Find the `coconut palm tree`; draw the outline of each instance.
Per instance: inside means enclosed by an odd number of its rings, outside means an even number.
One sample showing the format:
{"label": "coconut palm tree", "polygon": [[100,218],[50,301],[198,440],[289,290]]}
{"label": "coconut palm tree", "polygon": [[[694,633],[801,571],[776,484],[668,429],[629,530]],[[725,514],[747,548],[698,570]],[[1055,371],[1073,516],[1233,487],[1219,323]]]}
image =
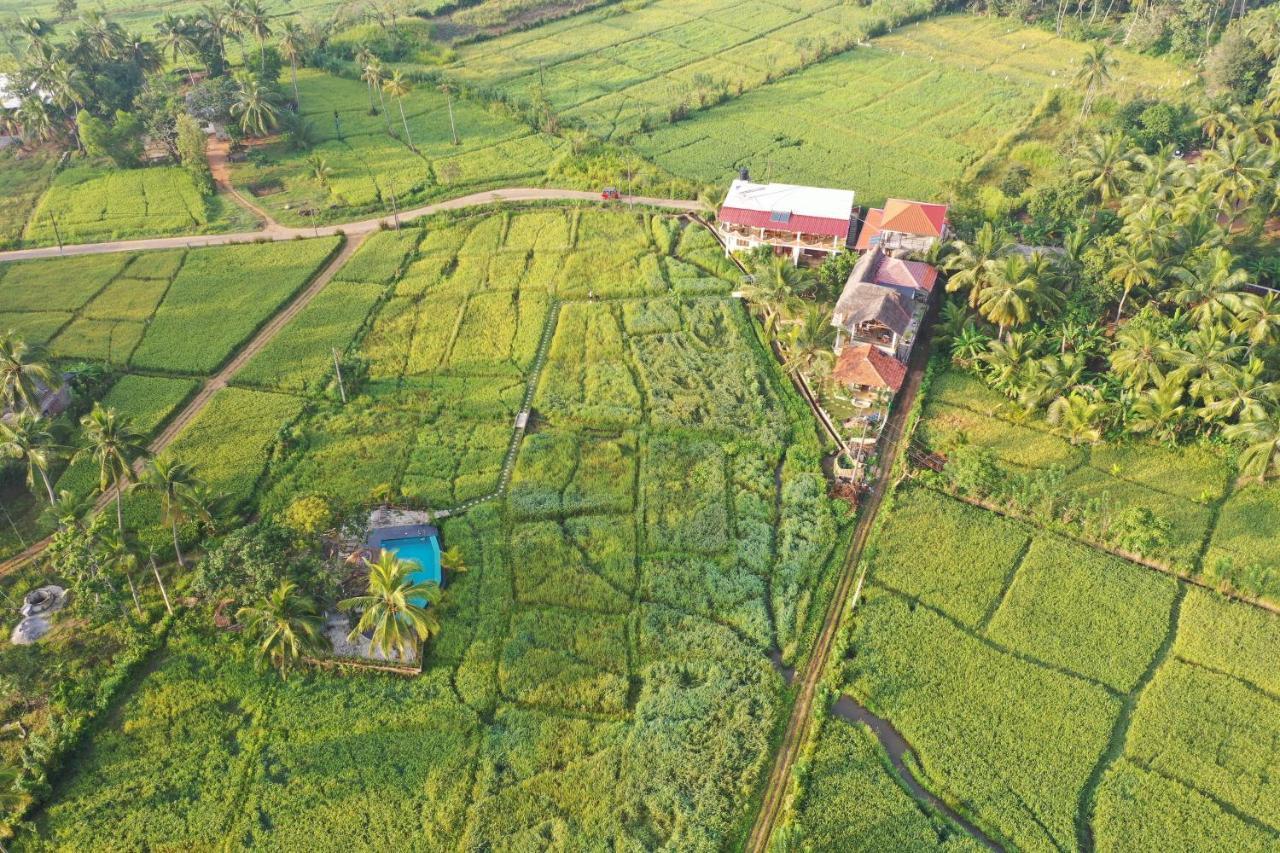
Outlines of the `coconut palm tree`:
{"label": "coconut palm tree", "polygon": [[279,50],[282,57],[290,63],[292,85],[295,96],[294,100],[295,106],[300,105],[300,98],[297,80],[297,67],[307,47],[307,40],[306,33],[295,21],[289,20],[282,27],[279,45]]}
{"label": "coconut palm tree", "polygon": [[1173,363],[1175,348],[1148,327],[1135,328],[1128,324],[1117,334],[1116,345],[1111,354],[1110,361],[1111,370],[1129,388],[1139,388],[1149,384],[1158,384],[1163,381],[1165,369]]}
{"label": "coconut palm tree", "polygon": [[114,408],[105,408],[99,403],[95,403],[93,409],[81,419],[81,425],[87,444],[73,456],[73,462],[83,458],[93,459],[99,470],[99,489],[105,492],[109,487],[113,487],[119,533],[124,534],[124,526],[122,508],[123,487],[132,476],[132,461],[146,452],[144,435],[133,428],[131,420],[118,414]]}
{"label": "coconut palm tree", "polygon": [[235,77],[239,87],[234,101],[230,108],[230,114],[239,118],[240,126],[245,133],[260,136],[275,128],[278,122],[279,108],[279,95],[272,89],[264,85],[252,74],[240,73]]}
{"label": "coconut palm tree", "polygon": [[54,459],[63,454],[63,449],[55,443],[46,422],[33,415],[29,410],[25,410],[12,417],[0,419],[0,458],[10,458],[24,461],[27,468],[26,482],[33,491],[37,488],[36,483],[37,475],[44,486],[51,505],[57,501],[49,476],[49,468]]}
{"label": "coconut palm tree", "polygon": [[1047,292],[1054,289],[1041,279],[1042,268],[1020,255],[1006,255],[991,267],[989,280],[979,299],[978,310],[984,318],[998,327],[1000,337],[1004,338],[1008,329],[1029,322],[1036,308],[1047,304]]}
{"label": "coconut palm tree", "polygon": [[319,646],[323,636],[323,625],[318,606],[311,598],[302,593],[293,581],[283,581],[259,604],[240,608],[235,617],[244,626],[246,635],[255,639],[258,661],[275,666],[282,678],[287,679],[289,670],[303,655]]}
{"label": "coconut palm tree", "polygon": [[307,158],[307,163],[312,175],[320,186],[324,188],[328,188],[331,175],[333,171],[324,157],[315,153],[311,153]]}
{"label": "coconut palm tree", "polygon": [[411,92],[412,84],[398,68],[383,82],[383,90],[389,95],[395,98],[398,105],[408,144],[411,150],[417,150],[413,142],[403,105],[403,98]]}
{"label": "coconut palm tree", "polygon": [[1050,404],[1047,414],[1048,421],[1055,427],[1054,432],[1067,438],[1073,446],[1085,443],[1094,444],[1101,440],[1102,434],[1101,421],[1107,410],[1105,403],[1091,398],[1082,393],[1073,393],[1059,397]]}
{"label": "coconut palm tree", "polygon": [[1080,152],[1071,163],[1072,177],[1087,184],[1105,204],[1121,195],[1133,171],[1135,151],[1121,133],[1097,134]]}
{"label": "coconut palm tree", "polygon": [[759,305],[766,333],[773,334],[780,317],[794,309],[799,302],[798,293],[808,285],[807,271],[794,266],[785,257],[771,256],[768,262],[753,269],[753,281],[744,288],[749,299]]}
{"label": "coconut palm tree", "polygon": [[201,499],[201,482],[192,467],[166,456],[151,459],[144,468],[133,487],[156,493],[160,499],[161,522],[170,528],[174,550],[179,565],[183,570],[187,568],[180,545],[179,528],[190,520],[207,521],[211,517],[207,507]]}
{"label": "coconut palm tree", "polygon": [[441,567],[450,574],[466,573],[469,569],[466,563],[462,550],[459,546],[455,545],[443,551],[440,556]]}
{"label": "coconut palm tree", "polygon": [[1242,135],[1234,135],[1219,140],[1203,159],[1200,170],[1201,180],[1219,204],[1226,208],[1225,213],[1233,219],[1262,189],[1270,178],[1268,167],[1269,148],[1252,138]]}
{"label": "coconut palm tree", "polygon": [[1250,344],[1250,350],[1259,346],[1268,346],[1280,339],[1280,296],[1272,291],[1261,296],[1249,293],[1241,294],[1233,305],[1234,321],[1233,328],[1237,333],[1245,335]]}
{"label": "coconut palm tree", "polygon": [[1134,242],[1127,242],[1121,245],[1107,273],[1107,277],[1121,285],[1122,295],[1117,305],[1116,322],[1120,322],[1126,302],[1133,291],[1140,288],[1151,288],[1158,282],[1160,269],[1159,262],[1149,249]]}
{"label": "coconut palm tree", "polygon": [[34,95],[29,95],[22,98],[15,114],[15,118],[21,130],[23,139],[27,141],[36,141],[43,142],[49,140],[53,135],[53,123],[46,105],[41,97]]}
{"label": "coconut palm tree", "polygon": [[1016,377],[1032,354],[1029,350],[1027,335],[1015,332],[1010,334],[1007,340],[994,340],[989,343],[987,350],[978,357],[985,367],[988,380],[992,386],[1003,393],[1009,394],[1013,390]]}
{"label": "coconut palm tree", "polygon": [[1243,442],[1245,447],[1240,456],[1240,470],[1243,477],[1255,477],[1260,483],[1269,476],[1280,472],[1280,412],[1271,407],[1263,416],[1246,420],[1226,427],[1223,434],[1230,440]]}
{"label": "coconut palm tree", "polygon": [[104,532],[99,544],[100,561],[104,570],[120,572],[126,579],[137,614],[141,619],[143,614],[136,586],[132,578],[132,573],[138,562],[136,554],[130,548],[122,531]]}
{"label": "coconut palm tree", "polygon": [[1218,324],[1229,315],[1231,309],[1237,302],[1239,292],[1247,283],[1247,272],[1236,267],[1236,258],[1232,252],[1224,248],[1217,248],[1204,257],[1192,268],[1179,267],[1174,270],[1174,275],[1179,284],[1172,294],[1175,303],[1187,309],[1189,318],[1200,327]]}
{"label": "coconut palm tree", "polygon": [[[171,54],[173,63],[178,63],[180,56],[184,57],[197,55],[198,49],[192,26],[186,19],[166,12],[154,25],[160,49]],[[194,74],[188,61],[183,67],[187,74],[189,82],[194,85]]]}
{"label": "coconut palm tree", "polygon": [[14,332],[0,333],[0,409],[29,410],[39,415],[41,393],[59,388],[63,385],[61,375],[53,369],[47,361],[43,349],[28,344]]}
{"label": "coconut palm tree", "polygon": [[1175,441],[1185,422],[1186,406],[1183,402],[1186,388],[1176,377],[1171,375],[1155,386],[1142,392],[1133,404],[1128,426],[1134,432],[1151,434],[1159,440],[1166,442]]}
{"label": "coconut palm tree", "polygon": [[401,660],[406,660],[419,643],[438,633],[441,627],[434,608],[442,594],[438,585],[430,582],[416,583],[410,578],[411,567],[391,552],[383,550],[376,561],[366,561],[369,571],[367,594],[343,600],[337,606],[343,611],[358,610],[362,614],[348,637],[353,641],[364,632],[372,630],[371,645],[388,657],[395,655]]}
{"label": "coconut palm tree", "polygon": [[1105,44],[1094,42],[1082,60],[1074,78],[1074,82],[1084,87],[1084,94],[1081,107],[1081,117],[1087,116],[1090,111],[1099,90],[1111,80],[1111,72],[1115,62]]}
{"label": "coconut palm tree", "polygon": [[[257,0],[247,0],[242,7],[242,26],[244,32],[253,36],[257,42],[258,46],[260,63],[259,74],[262,74],[265,68],[265,41],[273,32],[270,23],[270,16],[263,5]],[[275,81],[264,81],[269,83]]]}
{"label": "coconut palm tree", "polygon": [[361,71],[361,79],[366,83],[369,100],[369,115],[375,115],[377,111],[373,98],[373,92],[375,85],[381,86],[381,74],[380,69],[375,69],[374,64],[376,57],[366,46],[360,46],[354,53],[354,60]]}
{"label": "coconut palm tree", "polygon": [[968,323],[955,335],[951,343],[952,358],[955,363],[963,367],[971,365],[982,353],[986,352],[991,338],[971,323]]}
{"label": "coconut palm tree", "polygon": [[950,273],[946,288],[948,292],[968,291],[968,299],[970,307],[977,307],[982,291],[985,286],[992,264],[1008,252],[1013,245],[1004,234],[996,230],[990,222],[985,222],[976,234],[973,242],[955,241],[951,252],[943,263]]}
{"label": "coconut palm tree", "polygon": [[1229,367],[1200,386],[1204,404],[1196,413],[1205,420],[1222,422],[1235,419],[1241,422],[1263,418],[1280,393],[1280,387],[1274,382],[1265,381],[1266,367],[1260,359],[1252,359],[1243,368]]}
{"label": "coconut palm tree", "polygon": [[836,328],[831,324],[829,311],[822,305],[808,302],[796,323],[789,327],[786,335],[788,355],[785,368],[791,372],[800,372],[819,382],[828,377],[835,360],[833,349],[836,337]]}
{"label": "coconut palm tree", "polygon": [[[389,119],[385,114],[385,103],[382,86],[385,79],[380,59],[371,54],[362,68],[362,79],[370,86],[371,93],[376,90],[380,107],[386,121],[387,129],[390,134],[390,124]],[[371,114],[378,112],[372,109],[372,100],[371,103]]]}

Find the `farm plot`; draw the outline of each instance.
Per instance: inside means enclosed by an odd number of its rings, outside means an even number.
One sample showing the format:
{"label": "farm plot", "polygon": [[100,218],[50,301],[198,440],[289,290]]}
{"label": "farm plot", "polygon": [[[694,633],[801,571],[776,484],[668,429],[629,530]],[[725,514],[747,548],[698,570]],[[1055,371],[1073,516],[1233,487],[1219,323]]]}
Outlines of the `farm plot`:
{"label": "farm plot", "polygon": [[[943,67],[913,55],[904,56],[873,46],[839,55],[787,78],[673,124],[659,126],[633,140],[638,151],[674,174],[703,181],[716,181],[744,166],[758,179],[855,188],[860,205],[878,205],[886,197],[935,198],[1001,136],[1028,114],[1039,95],[1038,88],[981,73]],[[911,157],[900,156],[904,146],[910,149]]]}
{"label": "farm plot", "polygon": [[[460,143],[453,146],[446,97],[433,86],[422,82],[403,101],[412,147],[406,138],[397,103],[387,102],[385,114],[369,115],[367,86],[359,82],[304,68],[298,80],[303,115],[317,143],[309,152],[293,152],[280,141],[257,149],[250,161],[232,166],[233,183],[260,196],[258,202],[280,221],[304,225],[318,218],[329,220],[349,219],[360,213],[391,213],[393,195],[400,210],[436,197],[461,195],[470,190],[534,180],[545,174],[563,144],[556,137],[534,133],[518,122],[466,100],[454,98],[453,117]],[[320,157],[328,169],[323,181],[317,179],[309,158]]]}
{"label": "farm plot", "polygon": [[109,254],[19,262],[5,265],[0,272],[0,311],[11,312],[21,311],[44,312],[59,311],[68,312],[77,310],[96,295],[119,274],[129,260],[128,255]]}
{"label": "farm plot", "polygon": [[660,0],[621,15],[607,8],[460,48],[457,62],[446,70],[454,78],[476,87],[499,88],[520,101],[531,101],[541,91],[557,112],[584,124],[595,135],[606,138],[630,134],[647,125],[667,120],[673,110],[696,108],[731,92],[739,94],[811,63],[843,37],[856,40],[870,22],[895,13],[876,4],[860,7],[822,0],[804,0],[784,6],[763,4],[702,3],[695,7],[670,0]]}
{"label": "farm plot", "polygon": [[24,155],[15,150],[0,151],[0,209],[0,247],[9,248],[18,244],[31,213],[53,176],[56,157],[51,153],[42,151]]}
{"label": "farm plot", "polygon": [[1246,594],[1261,596],[1270,600],[1280,599],[1280,550],[1275,547],[1275,531],[1280,528],[1280,483],[1274,482],[1263,484],[1249,484],[1237,488],[1221,506],[1217,523],[1203,560],[1203,573],[1208,580],[1225,583]]}
{"label": "farm plot", "polygon": [[[691,338],[719,341],[757,395],[738,404],[768,411],[768,447],[706,423],[651,427],[640,397],[636,428],[610,431],[585,424],[536,422],[519,451],[512,492],[443,520],[442,544],[461,547],[470,571],[450,578],[441,634],[428,647],[423,676],[413,679],[315,674],[286,682],[252,672],[229,638],[180,625],[171,653],[141,684],[61,786],[39,829],[50,847],[76,847],[120,820],[129,823],[128,844],[293,847],[317,836],[390,847],[410,834],[430,849],[532,849],[561,844],[583,849],[716,849],[738,845],[785,713],[785,686],[765,654],[778,645],[793,659],[804,653],[812,615],[823,611],[843,518],[826,496],[816,436],[756,340],[719,325],[736,306],[689,311],[679,297],[665,294],[673,310],[646,309]],[[407,375],[367,382],[348,406],[323,405],[293,428],[284,456],[273,461],[259,508],[268,517],[302,494],[325,494],[344,509],[364,509],[376,502],[439,504],[466,495],[481,475],[497,480],[514,414],[524,402],[528,378],[478,363]],[[418,307],[441,293],[553,293],[557,275],[515,288],[489,286],[507,280],[496,257],[523,264],[544,235],[572,255],[554,220],[487,217],[433,244],[453,244],[442,278],[429,273],[397,300]],[[141,783],[131,782],[162,731],[202,744],[199,755],[179,745]],[[769,588],[779,596],[810,601],[774,628]],[[468,438],[501,417],[501,444],[477,448]],[[252,395],[233,409],[260,412],[269,394],[232,388],[220,394]],[[181,814],[145,817],[170,790]],[[396,766],[394,785],[367,775],[374,766]],[[210,439],[187,453],[221,453]],[[613,324],[614,350],[623,352],[621,325]],[[406,276],[430,257],[424,245]]]}
{"label": "farm plot", "polygon": [[211,374],[314,274],[338,244],[336,237],[277,244],[254,244],[198,249],[190,251],[130,361],[133,367],[178,373]]}
{"label": "farm plot", "polygon": [[137,169],[104,169],[91,166],[69,168],[56,176],[32,213],[24,233],[24,243],[51,245],[60,237],[63,243],[93,242],[132,237],[196,233],[252,227],[252,221],[236,206],[225,203],[217,197],[204,196],[189,173],[177,166],[160,166]]}

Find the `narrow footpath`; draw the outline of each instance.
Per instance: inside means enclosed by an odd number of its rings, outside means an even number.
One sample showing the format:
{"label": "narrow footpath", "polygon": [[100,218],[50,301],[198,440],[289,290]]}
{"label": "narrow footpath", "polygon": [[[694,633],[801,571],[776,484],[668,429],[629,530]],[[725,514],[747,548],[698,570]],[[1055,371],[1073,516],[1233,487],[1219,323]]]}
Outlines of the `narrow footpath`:
{"label": "narrow footpath", "polygon": [[881,503],[890,486],[889,480],[895,461],[903,451],[906,426],[926,369],[932,337],[935,305],[913,350],[906,378],[881,437],[880,466],[872,485],[862,503],[849,552],[840,573],[826,616],[807,666],[800,675],[799,690],[765,789],[759,814],[748,838],[746,849],[752,853],[764,853],[777,824],[782,816],[794,765],[808,736],[818,684],[827,668],[839,629],[852,598],[862,554],[874,524]]}
{"label": "narrow footpath", "polygon": [[[176,438],[204,409],[219,390],[226,388],[234,375],[258,353],[301,311],[317,296],[366,239],[367,232],[348,238],[342,247],[319,272],[311,283],[278,312],[215,374],[206,380],[197,393],[148,445],[148,451],[153,456],[165,450]],[[51,536],[45,538],[29,546],[18,554],[0,563],[0,577],[16,571],[40,554],[50,544]],[[99,512],[114,499],[114,490],[109,490],[101,495],[94,506]],[[135,464],[135,471],[142,469],[142,460]]]}
{"label": "narrow footpath", "polygon": [[[65,256],[179,248],[192,248],[254,242],[271,242],[343,234],[349,237],[362,236],[403,223],[444,211],[501,203],[533,201],[602,201],[598,192],[545,188],[525,188],[515,187],[479,192],[400,212],[397,216],[388,216],[346,223],[309,227],[288,227],[277,224],[267,216],[265,229],[251,232],[149,238],[36,248],[0,252],[0,263]],[[619,207],[636,205],[691,212],[701,209],[701,205],[695,201],[634,196],[624,196],[609,204]],[[264,212],[227,184],[226,189],[251,209],[265,216]]]}

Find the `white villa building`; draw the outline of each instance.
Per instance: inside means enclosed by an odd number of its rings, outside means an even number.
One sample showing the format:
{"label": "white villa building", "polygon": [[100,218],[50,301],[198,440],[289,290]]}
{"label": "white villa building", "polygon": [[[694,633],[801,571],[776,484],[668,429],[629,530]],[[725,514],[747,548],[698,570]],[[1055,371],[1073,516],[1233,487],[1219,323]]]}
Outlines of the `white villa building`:
{"label": "white villa building", "polygon": [[854,215],[854,191],[772,183],[759,185],[744,178],[733,181],[718,215],[717,228],[728,253],[753,249],[762,245],[772,246],[775,254],[789,254],[795,265],[806,259],[819,260],[847,249]]}

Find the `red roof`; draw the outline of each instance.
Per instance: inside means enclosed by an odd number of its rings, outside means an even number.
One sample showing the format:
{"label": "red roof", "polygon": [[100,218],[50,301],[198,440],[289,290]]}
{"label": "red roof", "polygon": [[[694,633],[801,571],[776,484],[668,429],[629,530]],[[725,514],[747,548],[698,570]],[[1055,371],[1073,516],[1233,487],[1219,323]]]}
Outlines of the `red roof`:
{"label": "red roof", "polygon": [[842,351],[831,376],[841,384],[886,388],[896,392],[900,389],[906,375],[906,365],[871,344],[850,344]]}
{"label": "red roof", "polygon": [[850,226],[849,220],[791,214],[786,222],[774,221],[774,214],[767,211],[756,211],[725,206],[721,208],[718,216],[721,221],[750,227],[760,227],[772,230],[837,237],[847,240]]}
{"label": "red roof", "polygon": [[915,235],[941,237],[946,225],[947,205],[926,203],[896,199],[887,199],[880,224],[880,229]]}
{"label": "red roof", "polygon": [[871,248],[871,240],[879,235],[883,210],[873,208],[868,211],[858,236],[855,248],[859,251],[865,251]]}
{"label": "red roof", "polygon": [[892,257],[883,257],[875,274],[875,283],[919,289],[927,293],[931,292],[938,275],[936,268],[922,262],[905,260]]}

